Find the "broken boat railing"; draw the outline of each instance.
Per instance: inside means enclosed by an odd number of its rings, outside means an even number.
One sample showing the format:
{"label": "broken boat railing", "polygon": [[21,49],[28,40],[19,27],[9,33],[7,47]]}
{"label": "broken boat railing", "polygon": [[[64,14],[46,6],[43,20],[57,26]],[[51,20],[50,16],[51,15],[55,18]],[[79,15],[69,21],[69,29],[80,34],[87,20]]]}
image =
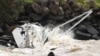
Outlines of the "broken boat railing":
{"label": "broken boat railing", "polygon": [[[92,9],[88,11],[83,13],[83,14],[80,15],[73,18],[74,19],[69,20],[66,22],[60,25],[57,26],[52,30],[56,31],[57,29],[58,28],[63,27],[67,24],[81,17],[82,17],[78,22],[77,22],[71,27],[65,31],[65,35],[66,34],[72,30],[74,28],[80,23],[84,20],[93,12]],[[44,43],[47,39],[48,38],[47,36],[43,42]],[[83,17],[81,16],[85,16]]]}
{"label": "broken boat railing", "polygon": [[[77,16],[69,20],[62,24],[57,26],[56,28],[61,27],[62,27],[67,24],[83,16],[84,16],[81,20],[79,21],[81,22],[86,18],[92,13],[92,9],[88,11],[83,13],[83,14]],[[83,15],[87,15],[85,16]],[[78,22],[77,24],[79,24]],[[72,25],[72,27],[73,27],[73,26]]]}

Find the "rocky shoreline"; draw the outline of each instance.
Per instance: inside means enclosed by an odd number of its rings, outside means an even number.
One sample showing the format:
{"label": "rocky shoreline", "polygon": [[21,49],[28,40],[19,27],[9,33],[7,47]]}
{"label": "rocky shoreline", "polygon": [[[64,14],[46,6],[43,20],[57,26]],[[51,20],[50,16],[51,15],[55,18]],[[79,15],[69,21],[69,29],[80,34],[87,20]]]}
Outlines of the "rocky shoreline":
{"label": "rocky shoreline", "polygon": [[[24,6],[24,11],[21,13],[20,13],[18,18],[12,22],[8,22],[6,23],[6,27],[2,27],[1,29],[3,30],[0,32],[1,38],[2,36],[1,42],[7,42],[6,44],[10,42],[11,43],[14,45],[15,42],[14,42],[13,37],[11,33],[13,29],[23,24],[28,22],[32,23],[33,22],[37,22],[41,24],[43,26],[51,25],[53,27],[63,23],[81,14],[86,11],[88,11],[84,9],[80,6],[76,4],[71,0],[65,1],[61,4],[61,3],[55,0],[47,0],[45,1],[38,1],[31,3],[25,3]],[[90,39],[100,39],[100,24],[99,26],[100,18],[99,20],[100,16],[100,8],[95,9],[95,8],[90,5],[90,9],[94,10],[93,11],[93,13],[85,20],[76,27],[75,26],[74,32],[76,36],[75,35],[75,39],[87,40]],[[75,21],[68,25],[72,26],[77,20]],[[7,40],[3,40],[7,38],[8,38],[10,39],[6,41]],[[6,35],[6,38],[4,38],[4,35]],[[14,43],[12,43],[13,41]],[[90,31],[91,30],[93,31]]]}

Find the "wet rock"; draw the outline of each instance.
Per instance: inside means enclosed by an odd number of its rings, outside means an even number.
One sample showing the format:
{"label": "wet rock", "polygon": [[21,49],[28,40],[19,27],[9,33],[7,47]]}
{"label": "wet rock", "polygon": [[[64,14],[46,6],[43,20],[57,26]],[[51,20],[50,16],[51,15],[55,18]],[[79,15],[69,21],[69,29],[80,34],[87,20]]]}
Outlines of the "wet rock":
{"label": "wet rock", "polygon": [[83,40],[87,40],[92,39],[91,36],[91,34],[87,33],[77,30],[76,32],[75,30],[75,39]]}
{"label": "wet rock", "polygon": [[96,34],[96,35],[100,33],[92,26],[88,24],[86,24],[86,27],[88,28],[86,28],[89,33],[92,34]]}
{"label": "wet rock", "polygon": [[98,35],[92,35],[92,38],[96,40],[100,39],[100,36]]}
{"label": "wet rock", "polygon": [[84,40],[93,39],[100,39],[99,35],[99,31],[94,27],[92,26],[94,25],[91,25],[86,22],[84,23],[86,24],[81,25],[78,27],[77,28],[75,31],[75,36],[76,34],[75,38],[78,39]]}

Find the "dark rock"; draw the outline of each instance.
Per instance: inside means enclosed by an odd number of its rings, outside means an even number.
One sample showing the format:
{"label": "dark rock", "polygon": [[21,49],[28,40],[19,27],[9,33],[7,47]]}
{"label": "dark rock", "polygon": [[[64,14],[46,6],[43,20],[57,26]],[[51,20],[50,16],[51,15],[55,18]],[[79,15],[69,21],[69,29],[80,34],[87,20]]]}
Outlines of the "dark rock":
{"label": "dark rock", "polygon": [[37,21],[42,20],[42,15],[37,14],[33,13],[30,13],[29,16],[29,21],[34,22],[32,21]]}
{"label": "dark rock", "polygon": [[64,14],[64,18],[67,20],[71,19],[72,17],[72,11],[68,10],[66,10]]}
{"label": "dark rock", "polygon": [[95,27],[92,26],[94,25],[90,25],[90,24],[86,22],[82,25],[79,25],[75,30],[75,38],[78,39],[84,40],[93,39],[100,39],[99,32]]}
{"label": "dark rock", "polygon": [[52,48],[49,50],[55,50],[57,48]]}
{"label": "dark rock", "polygon": [[69,4],[65,2],[60,6],[63,8],[64,12],[65,11],[69,9]]}
{"label": "dark rock", "polygon": [[46,7],[48,0],[36,0],[37,3],[43,7]]}
{"label": "dark rock", "polygon": [[31,3],[33,4],[31,5],[34,12],[38,14],[41,13],[42,13],[42,8],[38,3],[34,2],[35,3]]}
{"label": "dark rock", "polygon": [[50,56],[55,56],[53,52],[51,52],[47,55]]}
{"label": "dark rock", "polygon": [[43,10],[42,15],[44,16],[48,15],[50,11],[48,7],[43,7]]}
{"label": "dark rock", "polygon": [[92,38],[96,40],[100,39],[100,36],[98,35],[92,35]]}
{"label": "dark rock", "polygon": [[0,26],[0,35],[2,35],[4,31],[3,30]]}
{"label": "dark rock", "polygon": [[86,24],[86,27],[88,28],[86,28],[89,33],[92,34],[97,34],[95,35],[99,34],[98,30],[97,30],[92,26],[88,24]]}
{"label": "dark rock", "polygon": [[54,5],[57,4],[58,5],[56,2],[58,1],[52,0],[48,0],[47,3],[47,7],[49,8]]}
{"label": "dark rock", "polygon": [[25,3],[24,8],[25,11],[22,13],[26,16],[28,16],[30,12],[31,13],[33,11],[31,7],[31,3]]}
{"label": "dark rock", "polygon": [[51,5],[50,9],[50,13],[54,15],[57,15],[59,12],[59,5],[55,4],[53,5]]}
{"label": "dark rock", "polygon": [[92,39],[91,34],[87,33],[77,30],[76,32],[75,30],[75,39],[83,40],[87,40]]}

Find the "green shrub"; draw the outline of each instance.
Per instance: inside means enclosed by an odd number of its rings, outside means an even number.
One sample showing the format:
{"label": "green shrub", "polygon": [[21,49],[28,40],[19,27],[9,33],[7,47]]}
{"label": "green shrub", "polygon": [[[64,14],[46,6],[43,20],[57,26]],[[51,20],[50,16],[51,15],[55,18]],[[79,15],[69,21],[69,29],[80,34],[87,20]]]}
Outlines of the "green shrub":
{"label": "green shrub", "polygon": [[96,7],[100,7],[100,0],[95,0],[94,2]]}
{"label": "green shrub", "polygon": [[23,11],[23,0],[0,0],[0,24],[3,24],[4,22],[8,22],[12,21],[18,17],[19,13]]}
{"label": "green shrub", "polygon": [[[94,6],[94,8],[96,8],[100,7],[100,0],[74,0],[75,3],[81,6],[85,9],[89,9],[89,6]],[[94,3],[89,5],[89,1],[90,3]],[[91,2],[91,1],[92,1],[93,2]]]}
{"label": "green shrub", "polygon": [[26,2],[31,3],[35,1],[36,0],[23,0]]}

